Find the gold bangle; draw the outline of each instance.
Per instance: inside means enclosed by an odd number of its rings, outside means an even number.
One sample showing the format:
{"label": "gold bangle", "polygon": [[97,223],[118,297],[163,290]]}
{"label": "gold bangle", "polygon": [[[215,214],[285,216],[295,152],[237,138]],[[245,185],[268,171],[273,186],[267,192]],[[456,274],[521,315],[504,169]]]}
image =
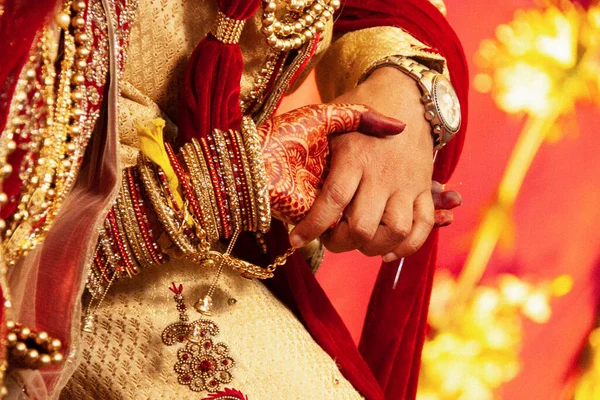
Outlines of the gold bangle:
{"label": "gold bangle", "polygon": [[117,213],[121,214],[121,218],[125,229],[126,236],[137,259],[139,264],[143,266],[152,266],[156,265],[151,255],[146,247],[137,219],[134,213],[134,208],[129,189],[128,181],[126,175],[122,173],[122,184],[121,191],[117,199],[117,204],[121,203],[118,207]]}
{"label": "gold bangle", "polygon": [[249,162],[247,156],[247,151],[245,147],[241,133],[236,130],[232,132],[236,137],[237,144],[239,145],[241,162],[243,170],[242,173],[244,174],[247,185],[246,191],[247,190],[250,202],[251,203],[247,205],[249,218],[248,216],[249,230],[255,232],[258,228],[258,211],[256,197],[252,183],[252,176],[250,170]]}
{"label": "gold bangle", "polygon": [[210,199],[209,198],[210,194],[207,190],[205,178],[198,164],[193,147],[188,142],[182,149],[182,154],[190,177],[190,181],[196,197],[202,209],[203,219],[203,228],[207,235],[209,242],[214,242],[219,239],[218,224],[215,218]]}
{"label": "gold bangle", "polygon": [[148,196],[152,205],[163,228],[171,240],[182,252],[186,256],[191,260],[196,262],[199,261],[199,254],[196,246],[190,239],[180,228],[186,223],[185,218],[178,224],[174,211],[167,201],[153,173],[150,168],[149,163],[141,152],[138,157],[138,169]]}
{"label": "gold bangle", "polygon": [[217,241],[221,233],[221,219],[217,204],[216,197],[210,174],[203,151],[200,146],[200,144],[196,139],[192,139],[191,143],[192,145],[191,153],[195,155],[195,159],[198,163],[200,172],[204,183],[204,188],[210,203],[216,231]]}
{"label": "gold bangle", "polygon": [[258,206],[258,231],[265,233],[269,230],[270,226],[271,218],[270,201],[268,187],[268,181],[264,163],[262,159],[262,151],[255,124],[251,117],[244,116],[242,123],[242,130],[243,140],[246,148],[253,185],[255,195]]}
{"label": "gold bangle", "polygon": [[231,160],[232,155],[230,155],[224,138],[223,132],[215,128],[212,133],[217,147],[216,149],[219,159],[219,163],[221,167],[221,173],[224,179],[229,201],[229,209],[233,228],[232,231],[241,230],[242,224],[240,206]]}

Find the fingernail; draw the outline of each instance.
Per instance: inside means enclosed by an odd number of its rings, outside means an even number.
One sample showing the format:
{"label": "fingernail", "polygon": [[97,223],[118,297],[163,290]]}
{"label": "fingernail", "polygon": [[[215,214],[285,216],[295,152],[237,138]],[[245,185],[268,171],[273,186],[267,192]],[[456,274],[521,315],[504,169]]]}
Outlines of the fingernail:
{"label": "fingernail", "polygon": [[382,257],[382,258],[384,262],[391,262],[396,260],[399,258],[395,253],[391,252]]}
{"label": "fingernail", "polygon": [[306,241],[303,237],[298,234],[292,234],[289,239],[291,246],[295,248],[300,248],[304,246]]}

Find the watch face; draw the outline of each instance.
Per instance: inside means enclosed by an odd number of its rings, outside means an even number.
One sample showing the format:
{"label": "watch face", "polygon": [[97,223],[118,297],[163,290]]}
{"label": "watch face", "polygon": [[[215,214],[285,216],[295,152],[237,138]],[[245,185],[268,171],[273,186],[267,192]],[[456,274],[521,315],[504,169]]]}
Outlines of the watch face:
{"label": "watch face", "polygon": [[454,133],[460,128],[461,120],[461,115],[460,104],[454,88],[445,76],[441,75],[437,75],[433,85],[433,102],[437,110],[437,113],[442,121],[446,129]]}

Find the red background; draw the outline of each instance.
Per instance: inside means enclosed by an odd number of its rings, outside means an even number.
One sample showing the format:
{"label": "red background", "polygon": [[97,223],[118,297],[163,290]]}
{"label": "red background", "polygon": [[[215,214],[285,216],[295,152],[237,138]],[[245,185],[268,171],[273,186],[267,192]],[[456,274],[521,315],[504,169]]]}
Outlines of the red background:
{"label": "red background", "polygon": [[[503,387],[500,394],[507,399],[558,398],[561,387],[595,319],[596,302],[600,295],[597,287],[596,266],[600,264],[600,241],[596,232],[600,217],[600,158],[595,155],[600,148],[596,130],[600,123],[600,111],[590,104],[577,107],[577,113],[559,141],[543,145],[528,174],[514,209],[514,230],[495,252],[483,281],[499,273],[510,272],[536,282],[567,273],[574,277],[575,285],[568,295],[552,301],[553,314],[549,323],[542,325],[525,322],[525,332],[522,371],[516,379]],[[471,90],[469,131],[461,162],[448,187],[461,192],[464,200],[463,206],[455,213],[455,223],[441,233],[438,267],[459,271],[469,250],[473,233],[487,204],[491,202],[508,158],[520,132],[523,121],[499,111],[489,95]],[[338,255],[329,253],[317,276],[355,337],[358,341],[370,293],[374,284],[380,262],[380,258],[368,258],[357,252]],[[530,1],[520,0],[485,2],[478,0],[447,0],[448,17],[462,41],[470,64],[471,77],[477,72],[472,59],[482,39],[493,37],[496,27],[511,20],[516,9],[534,7]],[[300,89],[286,100],[284,110],[303,104],[318,102],[314,81],[310,78]]]}

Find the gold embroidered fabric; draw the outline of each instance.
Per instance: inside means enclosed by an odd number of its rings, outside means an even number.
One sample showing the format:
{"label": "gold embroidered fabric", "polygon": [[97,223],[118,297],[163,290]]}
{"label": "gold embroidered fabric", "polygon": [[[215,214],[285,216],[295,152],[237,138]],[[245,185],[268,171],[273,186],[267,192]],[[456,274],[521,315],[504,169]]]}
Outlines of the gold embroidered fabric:
{"label": "gold embroidered fabric", "polygon": [[[195,47],[214,25],[218,11],[217,0],[140,0],[135,22],[131,32],[128,59],[125,67],[124,80],[152,100],[172,121],[176,122],[180,94],[188,61]],[[265,37],[261,31],[261,12],[257,12],[245,25],[239,43],[242,51],[244,62],[244,71],[241,81],[241,90],[242,96],[249,92],[256,76],[265,63],[270,53],[270,47],[266,44]],[[331,37],[332,24],[327,24],[323,37]],[[329,41],[325,40],[319,45],[318,52],[324,50]],[[280,8],[285,13],[287,1],[279,0]]]}
{"label": "gold embroidered fabric", "polygon": [[390,55],[399,55],[410,57],[427,66],[440,72],[447,73],[444,57],[427,50],[426,46],[400,28],[392,27],[374,27],[348,33],[337,39],[327,51],[317,66],[316,72],[317,84],[323,101],[329,101],[356,86],[365,72],[376,62]]}
{"label": "gold embroidered fabric", "polygon": [[[164,346],[160,336],[163,329],[180,315],[174,306],[171,293],[168,289],[172,282],[183,284],[186,301],[192,303],[206,293],[214,273],[214,269],[202,269],[189,262],[175,260],[159,269],[145,270],[133,281],[121,281],[115,284],[97,314],[96,334],[84,336],[82,363],[61,395],[61,399],[93,400],[110,399],[183,399],[187,397],[203,398],[177,382],[177,375],[173,370],[178,346]],[[319,346],[292,313],[259,282],[245,279],[226,269],[213,296],[213,315],[209,318],[221,328],[215,340],[226,343],[236,364],[232,370],[233,380],[228,386],[240,390],[251,399],[261,400],[302,399],[358,399],[362,398],[342,375],[335,363]],[[191,320],[202,318],[200,314],[191,308],[188,312]]]}

